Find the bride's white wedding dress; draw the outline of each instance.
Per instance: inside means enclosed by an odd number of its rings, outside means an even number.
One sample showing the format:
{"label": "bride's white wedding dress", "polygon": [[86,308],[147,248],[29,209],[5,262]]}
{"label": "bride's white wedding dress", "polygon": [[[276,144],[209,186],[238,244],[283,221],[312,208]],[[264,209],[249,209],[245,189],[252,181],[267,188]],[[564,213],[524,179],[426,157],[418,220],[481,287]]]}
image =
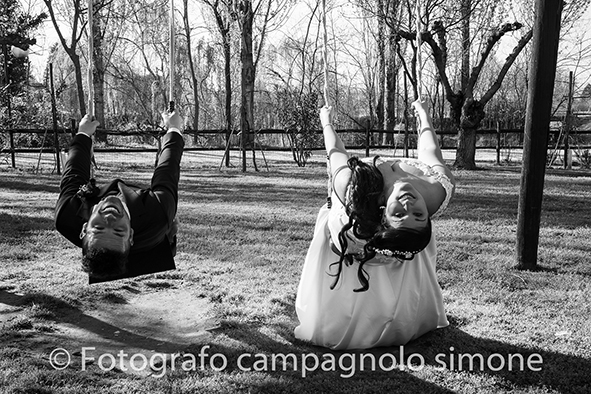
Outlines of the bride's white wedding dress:
{"label": "bride's white wedding dress", "polygon": [[[428,332],[448,325],[445,313],[441,289],[437,281],[436,268],[436,258],[435,225],[429,245],[411,260],[402,262],[381,255],[365,263],[364,267],[369,276],[369,290],[362,292],[353,291],[361,286],[357,275],[359,263],[344,267],[335,290],[329,288],[336,278],[328,274],[336,274],[337,265],[330,266],[339,260],[339,256],[331,250],[330,239],[337,240],[342,227],[348,222],[348,216],[342,203],[336,198],[332,198],[332,209],[325,205],[321,208],[317,218],[313,238],[306,257],[297,293],[296,310],[300,323],[295,330],[296,337],[314,344],[335,349],[362,349],[383,346],[401,345]],[[401,159],[419,169],[426,175],[435,177],[445,189],[447,197],[437,212],[441,213],[446,207],[452,194],[453,186],[448,178],[422,163],[411,159]],[[357,240],[359,249],[365,241]]]}

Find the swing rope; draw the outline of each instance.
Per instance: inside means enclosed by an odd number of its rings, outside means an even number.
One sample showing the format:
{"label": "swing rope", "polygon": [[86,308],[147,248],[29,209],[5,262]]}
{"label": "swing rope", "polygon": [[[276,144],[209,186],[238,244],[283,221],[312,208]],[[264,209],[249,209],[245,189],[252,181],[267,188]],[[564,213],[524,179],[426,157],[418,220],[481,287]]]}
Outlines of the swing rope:
{"label": "swing rope", "polygon": [[416,0],[416,46],[417,50],[416,57],[416,79],[417,99],[422,99],[422,88],[421,73],[422,69],[421,46],[422,42],[421,37],[421,33],[422,25],[421,20],[420,5],[420,1]]}
{"label": "swing rope", "polygon": [[93,74],[93,69],[92,58],[94,49],[93,34],[93,0],[88,0],[88,65],[87,70],[88,92],[88,108],[87,113],[91,119],[94,117],[94,97]]}
{"label": "swing rope", "polygon": [[175,53],[175,36],[174,13],[174,0],[170,0],[169,29],[169,90],[169,112],[173,112],[175,109],[174,91],[175,71],[174,57]]}
{"label": "swing rope", "polygon": [[328,43],[327,22],[326,1],[324,0],[322,2],[322,10],[323,40],[323,52],[324,74],[324,85],[323,90],[324,100],[325,106],[329,106],[328,93],[328,79],[329,75],[328,66]]}
{"label": "swing rope", "polygon": [[[420,0],[416,0],[416,7],[415,11],[416,15],[416,57],[416,99],[422,100],[422,69],[421,46],[422,42],[421,37],[422,24],[421,19],[421,15]],[[418,148],[420,132],[420,123],[418,117],[416,119],[417,150]]]}
{"label": "swing rope", "polygon": [[[94,48],[93,21],[94,15],[93,4],[93,0],[88,0],[88,52],[87,73],[88,95],[88,103],[87,114],[89,118],[92,121],[94,117],[94,92],[93,69],[93,56]],[[94,171],[96,166],[96,162],[94,152],[94,140],[91,146],[91,154],[90,177],[92,180],[94,177]]]}
{"label": "swing rope", "polygon": [[[322,14],[323,36],[323,50],[324,84],[323,88],[324,104],[327,108],[329,106],[328,93],[328,40],[327,25],[326,20],[327,18],[326,1],[324,0],[322,2]],[[327,207],[330,209],[332,205],[331,199],[332,193],[332,177],[330,161],[330,157],[327,153],[327,159],[326,159],[328,179],[327,186]]]}

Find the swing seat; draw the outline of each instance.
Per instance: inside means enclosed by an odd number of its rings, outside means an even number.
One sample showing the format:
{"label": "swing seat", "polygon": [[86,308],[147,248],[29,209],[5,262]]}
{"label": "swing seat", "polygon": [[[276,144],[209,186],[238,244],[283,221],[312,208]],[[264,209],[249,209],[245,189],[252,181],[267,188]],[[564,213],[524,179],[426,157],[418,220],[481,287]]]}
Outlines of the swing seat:
{"label": "swing seat", "polygon": [[155,247],[147,251],[136,253],[131,253],[128,258],[127,271],[122,274],[104,277],[103,275],[100,278],[89,275],[89,284],[101,283],[140,276],[150,274],[176,269],[174,258],[176,250],[176,236],[172,244],[169,241],[167,236],[166,238]]}

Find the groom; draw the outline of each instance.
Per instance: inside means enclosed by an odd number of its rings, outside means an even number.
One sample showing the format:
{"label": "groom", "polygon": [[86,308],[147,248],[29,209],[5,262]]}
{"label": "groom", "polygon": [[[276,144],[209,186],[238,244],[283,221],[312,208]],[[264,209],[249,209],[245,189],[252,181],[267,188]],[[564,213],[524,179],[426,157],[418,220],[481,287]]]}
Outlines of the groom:
{"label": "groom", "polygon": [[69,156],[60,185],[60,192],[55,211],[55,224],[58,231],[71,242],[82,249],[82,269],[89,274],[90,284],[175,269],[174,257],[176,250],[178,187],[180,175],[180,165],[184,144],[181,132],[182,120],[176,112],[162,114],[167,131],[162,140],[162,146],[158,159],[158,163],[153,175],[150,188],[139,188],[117,178],[99,189],[95,184],[95,180],[90,178],[92,137],[99,123],[86,116],[81,120],[78,130],[70,146]]}

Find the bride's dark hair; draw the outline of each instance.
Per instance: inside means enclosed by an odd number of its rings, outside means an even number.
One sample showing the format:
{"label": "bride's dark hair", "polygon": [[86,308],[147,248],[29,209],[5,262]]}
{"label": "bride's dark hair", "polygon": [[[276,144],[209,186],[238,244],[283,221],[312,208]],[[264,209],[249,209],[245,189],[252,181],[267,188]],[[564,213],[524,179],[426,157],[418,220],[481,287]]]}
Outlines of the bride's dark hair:
{"label": "bride's dark hair", "polygon": [[[348,264],[352,264],[354,259],[359,262],[358,277],[362,287],[354,290],[356,292],[367,291],[369,287],[369,276],[364,268],[364,264],[376,256],[376,250],[386,250],[392,253],[392,257],[402,260],[412,259],[414,253],[408,259],[405,252],[415,252],[424,249],[430,241],[432,229],[430,218],[427,226],[419,230],[388,227],[382,223],[383,212],[381,208],[386,199],[383,195],[384,183],[383,177],[376,164],[378,157],[377,155],[371,164],[366,163],[352,156],[347,163],[352,172],[345,202],[346,211],[350,219],[342,228],[338,236],[340,248],[340,260],[330,265],[337,265],[336,279],[331,286],[333,290],[339,281],[345,259]],[[353,254],[347,252],[348,242],[347,240],[349,229],[356,238],[367,241],[362,252]]]}

